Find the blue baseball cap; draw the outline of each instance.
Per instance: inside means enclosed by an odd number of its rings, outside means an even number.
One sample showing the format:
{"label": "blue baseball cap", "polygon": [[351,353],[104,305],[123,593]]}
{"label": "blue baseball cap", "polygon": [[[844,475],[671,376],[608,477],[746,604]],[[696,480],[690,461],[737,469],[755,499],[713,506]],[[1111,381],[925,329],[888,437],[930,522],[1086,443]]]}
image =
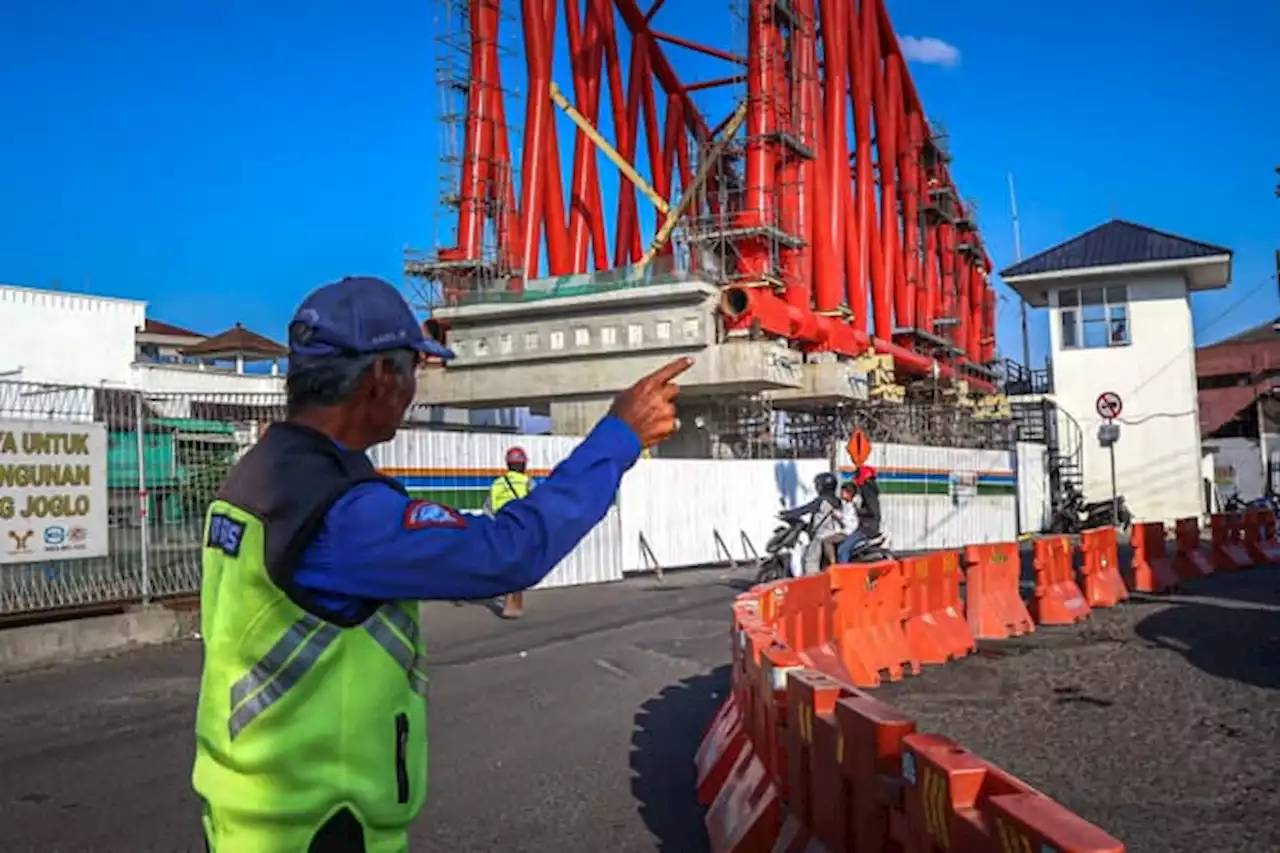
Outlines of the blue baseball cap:
{"label": "blue baseball cap", "polygon": [[301,363],[313,358],[344,354],[367,354],[408,348],[446,361],[455,357],[451,350],[425,335],[411,308],[396,289],[386,281],[375,277],[346,277],[339,281],[322,286],[307,296],[297,310],[289,327],[290,364]]}

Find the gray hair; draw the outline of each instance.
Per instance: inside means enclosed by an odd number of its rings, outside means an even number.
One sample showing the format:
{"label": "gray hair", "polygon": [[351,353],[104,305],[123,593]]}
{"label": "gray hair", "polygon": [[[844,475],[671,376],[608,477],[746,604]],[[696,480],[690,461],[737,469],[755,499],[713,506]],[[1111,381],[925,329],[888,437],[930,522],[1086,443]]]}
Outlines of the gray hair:
{"label": "gray hair", "polygon": [[402,385],[406,385],[413,380],[417,354],[408,348],[368,354],[339,355],[311,360],[296,367],[291,365],[286,379],[287,407],[290,414],[306,409],[341,404],[353,394],[366,373],[380,360],[388,360]]}

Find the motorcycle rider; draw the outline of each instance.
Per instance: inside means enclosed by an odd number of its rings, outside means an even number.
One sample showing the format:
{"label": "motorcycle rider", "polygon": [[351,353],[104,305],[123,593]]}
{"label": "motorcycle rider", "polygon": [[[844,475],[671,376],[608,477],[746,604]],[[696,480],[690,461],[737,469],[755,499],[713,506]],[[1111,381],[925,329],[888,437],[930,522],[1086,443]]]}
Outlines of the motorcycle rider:
{"label": "motorcycle rider", "polygon": [[862,465],[855,468],[851,484],[855,492],[857,527],[849,533],[837,548],[837,563],[848,563],[857,549],[867,541],[880,535],[881,514],[879,488],[875,470],[871,466]]}
{"label": "motorcycle rider", "polygon": [[813,484],[816,497],[804,505],[782,512],[779,517],[789,522],[811,516],[808,526],[810,538],[802,558],[802,570],[805,575],[817,573],[821,568],[824,540],[842,533],[842,510],[837,477],[829,472],[822,472],[815,477]]}

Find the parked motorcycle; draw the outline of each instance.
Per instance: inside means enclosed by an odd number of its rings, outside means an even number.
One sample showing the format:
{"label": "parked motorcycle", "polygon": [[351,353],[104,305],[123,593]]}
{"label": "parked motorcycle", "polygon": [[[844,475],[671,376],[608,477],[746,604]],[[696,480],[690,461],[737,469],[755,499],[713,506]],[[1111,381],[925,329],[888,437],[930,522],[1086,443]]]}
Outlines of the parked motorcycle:
{"label": "parked motorcycle", "polygon": [[1067,485],[1063,499],[1054,510],[1050,525],[1049,532],[1059,534],[1075,534],[1088,529],[1110,526],[1119,526],[1126,530],[1132,525],[1132,514],[1127,506],[1123,495],[1117,495],[1114,502],[1110,499],[1089,502],[1085,501],[1083,493]]}
{"label": "parked motorcycle", "polygon": [[[787,519],[780,513],[778,517],[782,523],[776,528],[765,546],[765,551],[760,568],[755,579],[756,584],[767,583],[791,577],[798,577],[803,574],[803,558],[811,540],[813,516],[797,519]],[[848,563],[868,563],[894,559],[893,553],[886,547],[887,537],[883,533],[869,539],[856,548]],[[825,548],[821,558],[820,570],[824,570],[832,563],[832,557]]]}
{"label": "parked motorcycle", "polygon": [[1280,513],[1280,497],[1273,495],[1264,495],[1247,502],[1240,498],[1238,494],[1233,494],[1224,499],[1221,512],[1231,514],[1239,514],[1252,509],[1264,509]]}

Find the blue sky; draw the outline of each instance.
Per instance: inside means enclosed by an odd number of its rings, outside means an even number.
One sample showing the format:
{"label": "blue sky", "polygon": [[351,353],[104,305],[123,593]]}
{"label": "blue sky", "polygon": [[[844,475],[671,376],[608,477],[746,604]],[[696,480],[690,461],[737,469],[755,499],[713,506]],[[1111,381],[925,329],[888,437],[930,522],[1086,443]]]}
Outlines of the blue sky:
{"label": "blue sky", "polygon": [[[347,273],[374,273],[398,281],[402,247],[428,246],[449,227],[437,217],[438,95],[432,80],[433,0],[355,2],[136,0],[126,3],[0,0],[0,281],[146,299],[156,317],[211,333],[239,321],[278,337],[295,303],[312,287]],[[1218,338],[1280,313],[1276,285],[1257,287],[1273,270],[1273,250],[1280,245],[1280,210],[1272,168],[1280,163],[1278,94],[1280,5],[1236,0],[1207,5],[1186,0],[1089,0],[1073,4],[946,4],[925,0],[890,0],[897,32],[930,42],[912,71],[930,116],[948,125],[961,193],[978,201],[984,234],[999,268],[1013,261],[1006,174],[1016,174],[1024,253],[1030,255],[1115,215],[1236,249],[1235,284],[1227,291],[1194,298],[1201,340]],[[733,49],[743,36],[724,20],[709,26],[706,2],[668,0],[654,26]],[[725,64],[667,47],[685,81],[729,74]],[[1020,354],[1016,302],[1010,297],[999,312],[1001,349]],[[730,108],[729,91],[698,98],[713,121]],[[1043,358],[1048,323],[1033,311],[1033,359]],[[567,90],[562,9],[556,75]],[[515,58],[503,70],[513,82],[521,68]],[[603,180],[606,199],[617,180]]]}

